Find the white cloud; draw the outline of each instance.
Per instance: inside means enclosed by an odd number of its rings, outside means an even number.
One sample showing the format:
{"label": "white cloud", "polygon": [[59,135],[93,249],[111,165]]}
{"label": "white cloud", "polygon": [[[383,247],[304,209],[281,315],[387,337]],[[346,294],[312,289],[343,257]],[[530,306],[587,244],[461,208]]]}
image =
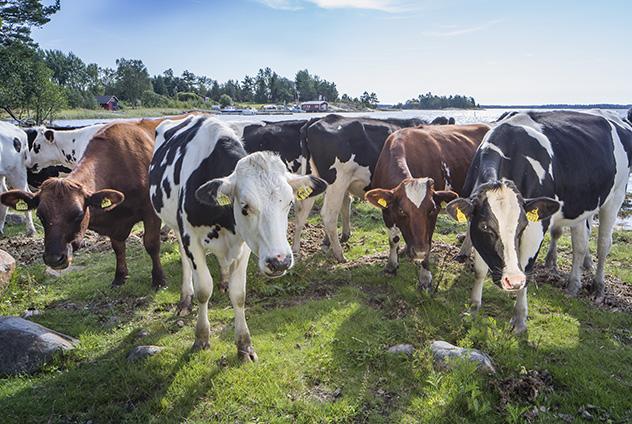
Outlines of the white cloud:
{"label": "white cloud", "polygon": [[463,27],[458,27],[451,25],[443,26],[444,30],[434,31],[425,32],[424,34],[428,36],[439,37],[453,37],[468,34],[485,30],[503,21],[498,19],[475,26]]}
{"label": "white cloud", "polygon": [[407,0],[256,0],[260,3],[271,8],[282,10],[296,10],[303,9],[306,4],[311,4],[324,9],[360,9],[380,11],[391,13],[401,12],[412,9],[414,2]]}

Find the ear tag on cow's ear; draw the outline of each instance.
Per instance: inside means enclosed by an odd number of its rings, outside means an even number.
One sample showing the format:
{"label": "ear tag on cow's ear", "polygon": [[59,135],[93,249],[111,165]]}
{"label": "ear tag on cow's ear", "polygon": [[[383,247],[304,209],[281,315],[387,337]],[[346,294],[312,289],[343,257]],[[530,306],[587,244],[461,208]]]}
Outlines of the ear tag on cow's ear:
{"label": "ear tag on cow's ear", "polygon": [[459,207],[456,207],[456,218],[457,222],[462,223],[463,223],[467,222],[467,218],[465,214],[463,213]]}
{"label": "ear tag on cow's ear", "polygon": [[532,210],[526,213],[526,214],[528,221],[533,222],[537,222],[539,221],[539,217],[538,208],[536,208]]}
{"label": "ear tag on cow's ear", "polygon": [[223,206],[227,206],[231,204],[231,200],[230,199],[226,194],[221,193],[217,195],[216,200],[218,205]]}
{"label": "ear tag on cow's ear", "polygon": [[378,204],[384,208],[387,208],[388,204],[386,200],[382,198],[379,198],[377,201]]}
{"label": "ear tag on cow's ear", "polygon": [[26,211],[28,210],[28,206],[26,202],[22,199],[21,199],[17,201],[15,205],[15,209],[18,211]]}
{"label": "ear tag on cow's ear", "polygon": [[102,209],[105,209],[111,206],[112,206],[112,200],[106,197],[104,198],[103,198],[100,205]]}
{"label": "ear tag on cow's ear", "polygon": [[308,198],[313,191],[313,188],[309,186],[301,186],[297,191],[296,197],[300,200],[304,200]]}
{"label": "ear tag on cow's ear", "polygon": [[447,205],[446,201],[442,201],[440,204],[440,209],[445,209]]}

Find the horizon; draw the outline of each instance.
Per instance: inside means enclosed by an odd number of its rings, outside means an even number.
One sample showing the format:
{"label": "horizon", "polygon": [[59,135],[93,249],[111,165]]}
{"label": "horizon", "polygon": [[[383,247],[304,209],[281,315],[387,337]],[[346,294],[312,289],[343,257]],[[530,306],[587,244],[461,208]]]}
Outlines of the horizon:
{"label": "horizon", "polygon": [[121,0],[81,2],[77,0],[64,0],[60,9],[44,27],[32,32],[41,49],[55,49],[74,53],[87,62],[113,68],[117,58],[142,59],[152,76],[172,68],[177,75],[186,70],[223,82],[256,74],[258,69],[267,67],[293,80],[297,71],[304,69],[336,84],[340,94],[358,97],[365,91],[376,93],[380,103],[395,104],[428,92],[439,95],[459,94],[473,97],[481,105],[608,104],[632,104],[632,85],[628,80],[632,72],[632,57],[621,53],[624,40],[632,38],[632,27],[625,22],[632,11],[632,4],[618,0],[603,4],[576,4],[565,0],[552,5],[542,1],[508,6],[497,0],[485,0],[474,3],[456,0],[446,2],[398,0],[243,0],[231,2],[190,0],[176,4],[163,0],[154,1],[142,0],[129,4]]}

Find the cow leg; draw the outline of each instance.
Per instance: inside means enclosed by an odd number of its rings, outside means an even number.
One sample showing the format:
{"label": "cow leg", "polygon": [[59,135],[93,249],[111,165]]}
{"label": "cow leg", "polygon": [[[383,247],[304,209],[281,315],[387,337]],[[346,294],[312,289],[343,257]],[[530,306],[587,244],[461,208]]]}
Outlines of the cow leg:
{"label": "cow leg", "polygon": [[178,231],[178,241],[181,259],[182,269],[182,280],[180,300],[176,310],[176,316],[185,316],[190,314],[192,310],[192,302],[194,291],[193,287],[191,262],[187,256],[183,246]]}
{"label": "cow leg", "polygon": [[295,214],[296,220],[295,229],[293,238],[292,251],[296,257],[300,257],[300,243],[302,231],[303,231],[307,221],[309,214],[313,207],[315,201],[315,197],[310,197],[302,201],[297,201],[295,204]]}
{"label": "cow leg", "polygon": [[563,230],[561,226],[552,225],[550,231],[550,242],[546,257],[545,258],[545,267],[549,269],[552,272],[557,272],[557,243],[562,234]]}
{"label": "cow leg", "polygon": [[144,228],[143,242],[146,251],[152,259],[152,286],[155,290],[165,286],[166,282],[165,276],[160,261],[160,242],[161,220],[153,212],[143,220]]}
{"label": "cow leg", "polygon": [[342,247],[338,238],[337,231],[337,227],[338,215],[341,209],[344,197],[348,195],[347,190],[348,184],[342,184],[342,180],[338,185],[339,179],[326,190],[323,207],[321,211],[325,232],[330,244],[331,249],[335,259],[339,262],[347,262],[343,254]]}
{"label": "cow leg", "polygon": [[566,291],[571,296],[577,296],[582,287],[581,276],[582,276],[581,269],[581,265],[585,257],[587,249],[588,239],[587,229],[584,221],[583,221],[571,227],[571,233],[573,257],[571,274],[570,275]]}
{"label": "cow leg", "polygon": [[116,240],[111,237],[111,245],[114,251],[116,258],[116,268],[114,280],[112,282],[112,287],[116,287],[120,286],[124,284],[128,276],[128,270],[126,260],[126,245],[125,240]]}
{"label": "cow leg", "polygon": [[400,239],[399,230],[394,224],[392,227],[387,228],[389,241],[389,258],[385,268],[384,269],[385,274],[392,276],[396,276],[399,265],[398,251]]}
{"label": "cow leg", "polygon": [[458,254],[454,259],[459,263],[463,263],[469,258],[472,251],[472,246],[471,239],[469,234],[469,230],[465,232],[465,237],[462,243],[460,250]]}
{"label": "cow leg", "polygon": [[514,333],[519,334],[523,333],[527,328],[526,322],[528,314],[527,291],[527,286],[526,286],[518,292],[514,309],[514,314],[511,320],[511,325]]}
{"label": "cow leg", "polygon": [[198,303],[198,314],[195,333],[195,341],[192,350],[198,350],[208,349],[210,346],[209,337],[210,339],[210,327],[208,319],[208,303],[212,294],[213,286],[213,281],[206,260],[206,254],[203,248],[197,240],[192,240],[189,249],[193,258],[192,260],[195,265],[191,264],[193,268],[193,280],[194,296]]}
{"label": "cow leg", "polygon": [[[590,245],[588,245],[587,249],[586,254],[583,261],[582,267],[584,270],[591,271],[593,267],[593,263],[592,258],[590,251]],[[592,224],[593,218],[592,216],[586,219],[586,225],[588,237],[589,240],[591,235],[592,229]]]}
{"label": "cow leg", "polygon": [[[8,176],[8,182],[11,187],[25,191],[30,192],[27,179],[26,173],[23,174],[15,175],[12,174]],[[31,211],[27,211],[25,214],[26,218],[26,236],[33,236],[36,232],[34,225]],[[5,216],[2,217],[1,222],[4,226],[4,218],[6,215],[6,207],[4,211]],[[6,192],[6,184],[3,188],[4,188]]]}
{"label": "cow leg", "polygon": [[250,335],[245,316],[246,279],[247,275],[247,267],[250,254],[248,247],[244,245],[241,254],[232,265],[229,277],[229,295],[235,314],[235,340],[237,348],[238,356],[242,361],[246,362],[257,361],[257,356],[252,344]]}
{"label": "cow leg", "polygon": [[[0,204],[0,235],[4,235],[4,229],[7,211],[8,211],[8,207],[2,204]],[[6,192],[8,189],[5,181],[5,177],[0,177],[0,192]]]}
{"label": "cow leg", "polygon": [[487,265],[478,252],[474,248],[474,259],[473,263],[474,269],[475,279],[471,294],[471,302],[470,311],[474,313],[478,312],[481,306],[482,302],[482,293],[484,280],[486,276],[489,269]]}
{"label": "cow leg", "polygon": [[343,198],[342,211],[342,233],[340,239],[341,243],[344,243],[348,241],[351,235],[350,220],[352,197],[348,192]]}
{"label": "cow leg", "polygon": [[597,249],[597,267],[594,279],[594,295],[596,303],[602,303],[605,295],[605,285],[604,283],[606,258],[609,253],[612,243],[612,233],[616,220],[617,214],[623,202],[626,190],[622,189],[616,193],[622,193],[618,196],[615,195],[609,204],[603,206],[599,212],[599,225]]}

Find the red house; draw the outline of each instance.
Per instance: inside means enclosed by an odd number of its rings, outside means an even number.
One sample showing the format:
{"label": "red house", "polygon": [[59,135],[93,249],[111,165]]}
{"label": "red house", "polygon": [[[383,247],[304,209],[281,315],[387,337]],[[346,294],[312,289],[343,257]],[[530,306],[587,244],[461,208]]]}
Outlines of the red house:
{"label": "red house", "polygon": [[307,112],[326,112],[328,109],[328,102],[323,100],[318,100],[320,101],[309,101],[301,103],[301,109]]}
{"label": "red house", "polygon": [[113,111],[119,109],[118,101],[119,103],[119,101],[117,97],[113,95],[106,95],[102,96],[96,96],[96,100],[99,105],[104,109]]}

